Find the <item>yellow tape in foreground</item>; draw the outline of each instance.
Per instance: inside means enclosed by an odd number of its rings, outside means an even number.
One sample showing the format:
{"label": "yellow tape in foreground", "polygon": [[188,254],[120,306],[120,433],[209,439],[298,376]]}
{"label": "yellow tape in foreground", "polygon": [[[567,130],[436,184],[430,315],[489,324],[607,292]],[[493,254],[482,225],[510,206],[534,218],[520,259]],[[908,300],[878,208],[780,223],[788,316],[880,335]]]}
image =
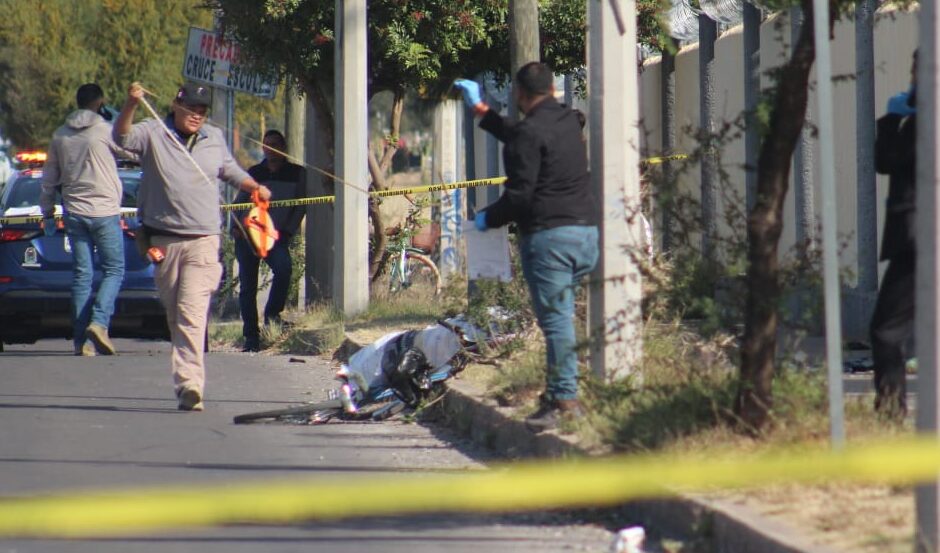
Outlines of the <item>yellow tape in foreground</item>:
{"label": "yellow tape in foreground", "polygon": [[0,536],[49,536],[66,537],[124,535],[159,529],[239,523],[284,523],[296,521],[414,513],[487,512],[613,505],[624,501],[720,488],[745,487],[779,482],[840,481],[910,484],[935,479],[940,471],[940,441],[922,438],[849,448],[842,452],[808,450],[777,452],[744,460],[740,454],[708,458],[650,456],[618,457],[560,462],[529,462],[466,474],[408,477],[397,475],[381,478],[280,480],[198,487],[192,486],[149,488],[0,499]]}

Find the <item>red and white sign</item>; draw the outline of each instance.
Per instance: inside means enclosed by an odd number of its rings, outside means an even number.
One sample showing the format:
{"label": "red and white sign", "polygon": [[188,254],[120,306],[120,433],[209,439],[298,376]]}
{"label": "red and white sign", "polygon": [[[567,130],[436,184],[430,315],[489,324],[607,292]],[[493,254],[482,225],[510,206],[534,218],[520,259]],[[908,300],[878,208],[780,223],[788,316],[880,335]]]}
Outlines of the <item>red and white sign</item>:
{"label": "red and white sign", "polygon": [[192,81],[204,83],[217,88],[232,90],[270,99],[274,98],[276,91],[276,82],[271,82],[263,75],[249,70],[240,64],[240,49],[238,45],[224,39],[212,31],[191,27],[182,72],[185,79]]}

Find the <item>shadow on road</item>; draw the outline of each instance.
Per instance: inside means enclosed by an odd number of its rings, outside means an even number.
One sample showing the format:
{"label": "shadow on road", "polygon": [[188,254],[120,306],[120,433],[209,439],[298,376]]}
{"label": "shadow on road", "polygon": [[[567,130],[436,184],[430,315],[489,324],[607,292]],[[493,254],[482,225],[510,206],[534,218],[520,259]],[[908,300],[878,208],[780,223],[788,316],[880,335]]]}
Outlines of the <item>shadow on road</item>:
{"label": "shadow on road", "polygon": [[138,461],[130,460],[126,461],[95,459],[65,459],[14,457],[6,458],[0,457],[0,464],[23,463],[100,466],[128,466],[144,468],[177,468],[197,470],[248,471],[253,472],[264,471],[287,472],[309,472],[313,474],[325,472],[352,473],[408,473],[465,474],[467,469],[440,469],[421,467],[362,466],[311,464],[271,464],[225,463],[172,462]]}

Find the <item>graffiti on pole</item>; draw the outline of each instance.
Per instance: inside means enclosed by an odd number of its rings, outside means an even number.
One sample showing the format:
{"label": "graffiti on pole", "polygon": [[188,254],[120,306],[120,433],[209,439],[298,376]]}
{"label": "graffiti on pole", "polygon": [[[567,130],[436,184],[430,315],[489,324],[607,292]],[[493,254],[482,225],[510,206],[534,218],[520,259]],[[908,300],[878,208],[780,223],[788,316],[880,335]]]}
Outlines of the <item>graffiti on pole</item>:
{"label": "graffiti on pole", "polygon": [[[439,267],[444,278],[463,270],[462,255],[462,215],[464,211],[463,199],[465,194],[459,190],[443,191],[439,194],[440,203],[438,212],[441,229],[439,248],[440,255]],[[449,100],[440,103],[435,123],[435,175],[443,184],[458,181],[458,125],[457,118],[462,111],[462,105],[459,101]]]}
{"label": "graffiti on pole", "polygon": [[461,242],[462,236],[463,190],[457,189],[441,193],[441,230],[440,267],[443,275],[453,274],[462,270]]}

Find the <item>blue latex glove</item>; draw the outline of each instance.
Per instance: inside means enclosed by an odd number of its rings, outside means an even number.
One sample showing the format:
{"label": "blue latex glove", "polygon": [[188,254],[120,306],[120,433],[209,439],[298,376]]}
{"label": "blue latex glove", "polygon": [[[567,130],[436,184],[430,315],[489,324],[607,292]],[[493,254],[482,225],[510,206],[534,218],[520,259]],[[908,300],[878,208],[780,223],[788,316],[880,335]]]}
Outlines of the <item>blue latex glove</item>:
{"label": "blue latex glove", "polygon": [[56,231],[56,222],[54,217],[47,217],[43,219],[42,228],[45,236],[51,236],[55,235]]}
{"label": "blue latex glove", "polygon": [[481,232],[487,231],[489,227],[487,226],[486,219],[485,211],[481,211],[476,213],[474,221],[476,229]]}
{"label": "blue latex glove", "polygon": [[477,82],[465,79],[457,79],[453,85],[461,90],[464,101],[470,108],[474,108],[478,104],[482,102],[480,86]]}
{"label": "blue latex glove", "polygon": [[916,110],[908,104],[910,93],[906,91],[896,94],[890,98],[887,107],[887,113],[898,115],[904,117],[916,114]]}

